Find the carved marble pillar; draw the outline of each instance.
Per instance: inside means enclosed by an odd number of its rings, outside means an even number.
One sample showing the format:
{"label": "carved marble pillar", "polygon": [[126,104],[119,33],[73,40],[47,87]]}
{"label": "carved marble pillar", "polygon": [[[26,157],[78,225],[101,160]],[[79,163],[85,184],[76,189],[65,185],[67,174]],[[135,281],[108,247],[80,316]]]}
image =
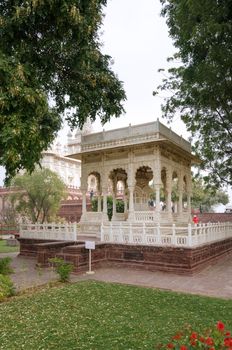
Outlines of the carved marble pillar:
{"label": "carved marble pillar", "polygon": [[191,193],[189,192],[187,192],[187,210],[190,215],[191,213]]}
{"label": "carved marble pillar", "polygon": [[191,204],[192,188],[191,173],[189,170],[189,174],[187,176],[187,209],[189,216],[189,220],[191,223]]}
{"label": "carved marble pillar", "polygon": [[134,153],[130,150],[128,154],[128,182],[129,200],[128,221],[132,222],[135,220],[134,203],[134,196],[135,182],[134,163]]}
{"label": "carved marble pillar", "polygon": [[159,218],[161,209],[160,202],[160,191],[162,183],[161,176],[161,171],[162,167],[161,160],[161,156],[159,147],[156,146],[153,152],[154,158],[153,178],[153,179],[156,198],[156,206],[155,210],[158,222],[159,222]]}
{"label": "carved marble pillar", "polygon": [[127,198],[128,197],[124,196],[124,213],[128,212],[127,211]]}
{"label": "carved marble pillar", "polygon": [[179,191],[179,195],[178,208],[178,213],[181,214],[183,213],[183,191]]}
{"label": "carved marble pillar", "polygon": [[81,178],[81,188],[80,188],[82,195],[82,212],[81,221],[86,220],[86,195],[88,187],[87,178],[88,178],[86,170],[85,172],[83,167],[82,169]]}
{"label": "carved marble pillar", "polygon": [[108,221],[107,208],[107,188],[103,188],[103,214],[102,218],[104,221]]}
{"label": "carved marble pillar", "polygon": [[116,196],[114,191],[112,194],[112,199],[113,203],[111,204],[113,204],[112,211],[112,219],[113,221],[116,217]]}
{"label": "carved marble pillar", "polygon": [[97,195],[98,201],[97,211],[100,212],[102,211],[101,204],[101,194],[102,193],[98,192],[98,197]]}
{"label": "carved marble pillar", "polygon": [[81,193],[82,191],[82,214],[85,214],[86,212],[86,190],[82,190]]}
{"label": "carved marble pillar", "polygon": [[167,204],[167,212],[169,216],[169,218],[172,214],[172,171],[170,167],[167,172],[167,201],[166,206]]}
{"label": "carved marble pillar", "polygon": [[170,214],[172,214],[172,189],[171,187],[172,186],[168,187],[167,192],[167,212]]}
{"label": "carved marble pillar", "polygon": [[178,196],[179,200],[178,201],[178,210],[177,210],[179,215],[181,215],[183,211],[183,175],[181,170],[178,175]]}
{"label": "carved marble pillar", "polygon": [[153,187],[155,187],[156,199],[156,213],[160,213],[161,210],[160,205],[160,186],[161,188],[160,184],[157,184]]}
{"label": "carved marble pillar", "polygon": [[82,198],[82,213],[80,222],[81,221],[86,221],[86,196],[87,188],[81,188]]}
{"label": "carved marble pillar", "polygon": [[134,221],[135,217],[134,208],[134,186],[128,186],[129,194],[129,208],[128,221]]}

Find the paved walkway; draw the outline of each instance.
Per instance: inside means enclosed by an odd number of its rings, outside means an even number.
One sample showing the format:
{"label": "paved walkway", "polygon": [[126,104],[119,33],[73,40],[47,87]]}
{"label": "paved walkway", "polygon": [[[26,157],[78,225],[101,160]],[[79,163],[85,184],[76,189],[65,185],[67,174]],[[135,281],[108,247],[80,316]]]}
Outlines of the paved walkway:
{"label": "paved walkway", "polygon": [[[157,271],[153,272],[141,270],[134,270],[126,268],[100,268],[96,270],[94,275],[87,275],[84,273],[77,275],[72,274],[71,281],[75,282],[88,279],[92,279],[100,281],[121,283],[162,289],[216,297],[232,299],[232,253],[217,262],[192,276],[185,276]],[[11,256],[13,260],[12,265],[15,271],[12,278],[18,290],[26,288],[33,287],[44,284],[48,282],[57,280],[57,275],[50,269],[37,269],[35,265],[37,260],[30,258],[18,257],[16,252],[8,254],[0,254],[0,258],[4,256]]]}

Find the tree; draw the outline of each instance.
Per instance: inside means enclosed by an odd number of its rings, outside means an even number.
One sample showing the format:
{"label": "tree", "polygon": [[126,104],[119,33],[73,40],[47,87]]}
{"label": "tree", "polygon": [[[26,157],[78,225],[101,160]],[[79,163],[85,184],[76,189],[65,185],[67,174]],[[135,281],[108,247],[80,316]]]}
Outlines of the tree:
{"label": "tree", "polygon": [[0,212],[0,223],[7,225],[17,225],[19,221],[18,213],[16,211],[14,207],[11,202],[11,204],[10,204]]}
{"label": "tree", "polygon": [[[226,205],[229,201],[228,194],[222,190],[218,189],[214,186],[209,186],[209,184],[205,182],[204,178],[199,175],[195,175],[197,176],[192,176],[192,190],[191,205],[193,209],[200,209],[205,212],[213,211],[212,207],[215,205],[220,204]],[[173,184],[172,191],[172,201],[177,203],[179,198],[178,193],[178,184],[177,182]],[[164,188],[161,189],[160,197],[162,201],[166,201],[165,200]],[[183,200],[185,202],[187,202],[187,195],[188,194],[184,193]]]}
{"label": "tree", "polygon": [[61,126],[61,117],[64,112],[71,127],[82,127],[88,116],[92,122],[99,116],[103,125],[113,116],[118,117],[123,111],[122,102],[126,97],[121,83],[111,69],[111,57],[100,52],[101,45],[98,33],[102,23],[103,9],[106,4],[106,0],[16,0],[0,0],[0,156],[0,164],[6,167],[7,179],[15,175],[19,169],[24,168],[31,172],[34,168],[34,164],[39,162],[42,150],[46,149],[53,140]]}
{"label": "tree", "polygon": [[162,14],[166,19],[169,30],[169,33],[178,52],[169,60],[179,60],[178,64],[168,70],[168,74],[157,91],[167,90],[172,94],[167,98],[163,107],[164,118],[172,119],[177,111],[193,136],[195,141],[195,150],[202,160],[201,167],[208,170],[210,174],[206,178],[209,183],[219,186],[223,184],[232,184],[232,64],[232,0],[188,0],[160,0],[163,5]]}
{"label": "tree", "polygon": [[204,182],[203,178],[199,178],[195,177],[192,180],[192,197],[191,202],[192,208],[199,209],[205,212],[213,211],[212,210],[213,205],[222,204],[226,205],[229,201],[228,195],[224,191],[213,188],[209,188]]}
{"label": "tree", "polygon": [[66,187],[62,180],[58,176],[57,174],[48,169],[44,169],[40,170],[36,170],[31,175],[27,173],[23,175],[15,177],[11,182],[12,186],[17,187],[19,191],[11,195],[10,199],[18,213],[29,220],[33,223],[39,222],[40,223],[49,222],[54,219],[60,206],[60,201],[65,198],[66,192]]}

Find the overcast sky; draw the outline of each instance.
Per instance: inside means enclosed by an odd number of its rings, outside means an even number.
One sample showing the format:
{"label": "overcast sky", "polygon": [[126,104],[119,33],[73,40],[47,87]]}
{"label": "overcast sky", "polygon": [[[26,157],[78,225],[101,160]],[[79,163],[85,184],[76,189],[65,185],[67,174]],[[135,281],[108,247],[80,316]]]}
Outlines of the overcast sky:
{"label": "overcast sky", "polygon": [[[157,72],[159,68],[166,68],[167,64],[166,59],[174,53],[174,48],[171,40],[168,35],[168,30],[164,18],[160,17],[161,6],[159,0],[108,0],[108,5],[105,11],[104,25],[102,31],[103,52],[108,54],[113,58],[114,62],[113,69],[117,74],[120,80],[124,82],[124,86],[127,96],[127,100],[124,106],[126,113],[119,118],[112,118],[110,123],[105,124],[104,129],[108,129],[124,127],[131,123],[132,125],[154,121],[158,118],[166,125],[166,121],[161,119],[161,104],[163,100],[163,96],[152,96],[152,93],[160,83],[162,78],[162,74]],[[184,139],[188,137],[184,124],[176,117],[171,125],[173,131],[183,135]],[[67,129],[59,134],[64,144],[66,138]],[[4,171],[0,168],[0,185],[3,185]],[[102,127],[98,121],[94,126],[95,131],[101,130]]]}
{"label": "overcast sky", "polygon": [[[127,96],[127,101],[125,105],[126,114],[118,119],[112,118],[111,121],[104,126],[105,129],[127,126],[129,123],[136,124],[153,121],[161,117],[161,112],[160,108],[162,100],[162,96],[152,96],[152,92],[161,81],[162,77],[161,73],[157,73],[159,68],[167,67],[166,59],[173,54],[174,50],[171,40],[168,36],[168,30],[164,18],[160,17],[161,6],[159,0],[109,0],[105,16],[102,39],[104,44],[103,51],[111,56],[114,60],[113,70],[118,74],[119,79],[124,82],[124,86]],[[176,120],[172,127],[173,130],[187,137],[185,126]]]}

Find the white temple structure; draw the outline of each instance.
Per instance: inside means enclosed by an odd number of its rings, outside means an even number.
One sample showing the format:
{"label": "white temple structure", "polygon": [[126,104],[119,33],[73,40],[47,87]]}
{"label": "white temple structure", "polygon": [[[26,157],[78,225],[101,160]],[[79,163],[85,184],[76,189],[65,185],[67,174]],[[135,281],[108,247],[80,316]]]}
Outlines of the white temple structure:
{"label": "white temple structure", "polygon": [[41,166],[49,169],[54,172],[56,172],[68,187],[80,187],[81,164],[81,162],[77,160],[65,157],[66,148],[59,143],[58,142],[55,146],[46,151],[42,153],[43,156],[41,160]]}
{"label": "white temple structure", "polygon": [[[149,222],[167,224],[191,222],[191,165],[199,161],[191,152],[191,144],[158,121],[150,123],[132,126],[103,132],[81,135],[80,151],[69,155],[69,157],[81,161],[81,188],[83,200],[83,210],[81,220],[82,224],[107,222],[107,195],[111,192],[113,199],[113,213],[112,222]],[[88,190],[88,180],[90,176],[96,179],[96,189],[95,194],[98,198],[98,212],[87,212],[86,207],[86,194]],[[116,213],[116,202],[117,192],[119,187],[123,189],[124,213]],[[103,198],[103,209],[101,205],[101,198]]]}
{"label": "white temple structure", "polygon": [[[57,173],[61,177],[65,184],[69,187],[80,188],[81,164],[82,161],[67,157],[66,155],[72,153],[80,152],[81,146],[81,135],[86,135],[92,132],[92,126],[90,120],[87,120],[82,130],[77,130],[72,133],[69,129],[67,136],[67,144],[63,145],[58,141],[54,144],[47,150],[42,153],[41,166],[49,169]],[[92,180],[92,187],[94,188],[95,184]]]}

